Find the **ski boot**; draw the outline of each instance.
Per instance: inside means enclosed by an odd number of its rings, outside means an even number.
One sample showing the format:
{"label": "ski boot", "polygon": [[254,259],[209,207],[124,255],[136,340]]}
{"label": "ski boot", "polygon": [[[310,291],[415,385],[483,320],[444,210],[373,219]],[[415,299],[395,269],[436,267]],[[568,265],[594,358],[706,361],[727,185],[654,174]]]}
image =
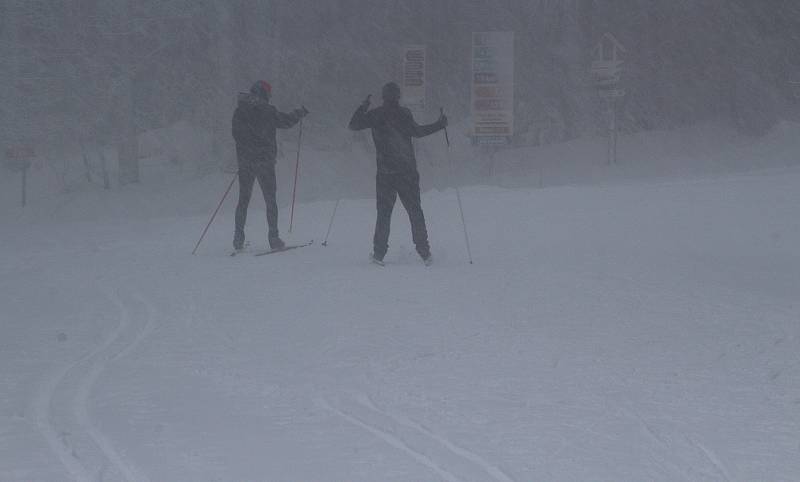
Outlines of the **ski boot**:
{"label": "ski boot", "polygon": [[280,237],[276,236],[274,237],[270,237],[268,241],[269,241],[270,249],[274,251],[284,249],[286,245],[285,244],[283,240]]}
{"label": "ski boot", "polygon": [[370,262],[379,266],[385,266],[385,263],[382,256],[380,257],[376,256],[375,253],[370,253]]}

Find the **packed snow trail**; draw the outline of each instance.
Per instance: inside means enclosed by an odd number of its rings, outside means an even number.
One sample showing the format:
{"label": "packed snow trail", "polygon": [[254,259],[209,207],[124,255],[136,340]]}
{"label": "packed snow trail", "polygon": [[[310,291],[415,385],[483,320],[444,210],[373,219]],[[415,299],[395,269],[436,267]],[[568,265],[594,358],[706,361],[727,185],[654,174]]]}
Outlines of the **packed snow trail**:
{"label": "packed snow trail", "polygon": [[[617,186],[514,190],[479,187],[462,189],[476,264],[468,265],[454,192],[428,192],[423,197],[436,264],[425,269],[408,238],[407,219],[396,216],[385,270],[368,264],[374,213],[373,200],[349,200],[338,208],[335,231],[327,247],[312,246],[285,256],[229,258],[232,212],[225,209],[195,257],[187,253],[205,216],[77,223],[13,221],[0,234],[0,317],[0,425],[0,480],[47,482],[67,480],[224,480],[495,480],[793,480],[800,472],[800,333],[797,288],[800,284],[799,171],[790,169],[719,178]],[[334,200],[303,205],[292,241],[319,238],[328,225]],[[257,215],[247,233],[264,232]],[[97,286],[109,291],[111,301],[97,295]]]}
{"label": "packed snow trail", "polygon": [[[145,482],[149,480],[121,456],[114,446],[91,419],[89,406],[92,390],[98,378],[108,367],[110,363],[125,356],[147,337],[153,330],[155,316],[149,304],[147,320],[141,328],[134,327],[134,338],[129,342],[124,341],[131,324],[131,313],[117,293],[111,293],[106,296],[112,300],[119,312],[118,321],[114,329],[101,344],[71,364],[57,370],[45,381],[32,404],[32,410],[38,428],[73,479],[80,481],[93,481],[99,477],[104,480],[114,480],[118,477],[130,482]],[[62,398],[72,396],[72,420],[55,420],[51,409],[55,403],[66,403]],[[86,455],[82,450],[100,450],[105,460],[99,467],[88,466],[94,457],[96,463],[98,455]],[[83,441],[74,442],[82,437],[88,437],[94,445],[92,449]],[[145,305],[143,298],[135,297]],[[68,432],[70,426],[75,428]]]}

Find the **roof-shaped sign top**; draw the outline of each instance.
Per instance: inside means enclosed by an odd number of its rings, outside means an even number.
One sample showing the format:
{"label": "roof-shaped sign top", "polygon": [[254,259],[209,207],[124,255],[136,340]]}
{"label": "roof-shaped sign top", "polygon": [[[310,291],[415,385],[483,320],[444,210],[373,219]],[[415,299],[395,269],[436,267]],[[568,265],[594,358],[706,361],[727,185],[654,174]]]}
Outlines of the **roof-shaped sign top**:
{"label": "roof-shaped sign top", "polygon": [[627,52],[623,45],[617,40],[615,36],[608,32],[603,35],[598,43],[594,48],[592,52],[595,61],[614,62],[619,61],[618,56]]}

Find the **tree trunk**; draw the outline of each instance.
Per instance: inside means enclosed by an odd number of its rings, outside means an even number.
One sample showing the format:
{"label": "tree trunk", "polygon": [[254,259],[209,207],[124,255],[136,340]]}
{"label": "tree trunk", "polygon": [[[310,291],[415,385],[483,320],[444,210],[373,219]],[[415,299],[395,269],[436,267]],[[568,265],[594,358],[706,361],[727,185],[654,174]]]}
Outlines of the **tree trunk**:
{"label": "tree trunk", "polygon": [[2,6],[3,23],[2,27],[2,42],[1,42],[3,58],[0,64],[3,68],[2,80],[5,87],[0,94],[4,106],[0,110],[3,114],[0,127],[0,142],[6,145],[17,141],[13,133],[18,130],[14,120],[20,118],[17,110],[19,97],[17,92],[19,79],[19,59],[21,44],[18,37],[19,8],[18,1],[8,0]]}
{"label": "tree trunk", "polygon": [[119,180],[120,185],[140,182],[140,171],[138,151],[138,140],[135,115],[134,94],[134,83],[135,69],[133,55],[134,45],[132,0],[125,0],[123,6],[128,22],[124,24],[128,32],[124,37],[121,52],[121,59],[123,75],[125,76],[121,99],[118,106],[119,112],[118,118],[121,122],[118,146]]}
{"label": "tree trunk", "polygon": [[215,101],[214,118],[212,123],[213,135],[212,143],[213,161],[210,165],[200,167],[201,173],[221,167],[227,171],[236,170],[236,162],[230,128],[235,99],[236,90],[234,81],[235,69],[233,56],[234,50],[232,35],[232,23],[231,6],[229,0],[215,0],[214,4],[217,20],[215,24],[216,32],[215,52],[218,68],[217,82],[214,91]]}

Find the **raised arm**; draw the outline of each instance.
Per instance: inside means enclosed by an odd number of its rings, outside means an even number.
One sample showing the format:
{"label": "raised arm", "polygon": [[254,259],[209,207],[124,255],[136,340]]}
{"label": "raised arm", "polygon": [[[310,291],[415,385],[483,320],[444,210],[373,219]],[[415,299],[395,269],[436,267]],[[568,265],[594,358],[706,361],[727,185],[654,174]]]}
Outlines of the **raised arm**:
{"label": "raised arm", "polygon": [[354,113],[349,124],[349,129],[356,131],[375,127],[376,124],[374,111],[370,112],[369,110],[371,94],[369,95]]}
{"label": "raised arm", "polygon": [[368,107],[361,105],[354,113],[351,119],[348,127],[351,130],[357,131],[375,127],[375,116],[368,111]]}

